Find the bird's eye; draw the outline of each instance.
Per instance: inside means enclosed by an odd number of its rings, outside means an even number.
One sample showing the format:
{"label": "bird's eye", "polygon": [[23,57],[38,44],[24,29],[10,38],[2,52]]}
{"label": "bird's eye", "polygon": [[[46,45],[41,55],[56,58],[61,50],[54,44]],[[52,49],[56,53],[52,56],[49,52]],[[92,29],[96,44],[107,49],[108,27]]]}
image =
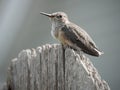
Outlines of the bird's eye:
{"label": "bird's eye", "polygon": [[58,15],[57,18],[62,18],[62,15]]}

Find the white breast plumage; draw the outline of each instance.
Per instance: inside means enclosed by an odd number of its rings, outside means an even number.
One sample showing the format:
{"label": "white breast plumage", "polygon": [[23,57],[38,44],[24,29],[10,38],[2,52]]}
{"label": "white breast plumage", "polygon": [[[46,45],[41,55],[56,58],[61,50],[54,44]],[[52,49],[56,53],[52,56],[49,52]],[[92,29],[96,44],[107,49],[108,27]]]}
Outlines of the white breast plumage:
{"label": "white breast plumage", "polygon": [[58,39],[59,32],[60,28],[61,27],[56,24],[58,23],[52,23],[52,27],[51,34],[53,37],[53,38]]}

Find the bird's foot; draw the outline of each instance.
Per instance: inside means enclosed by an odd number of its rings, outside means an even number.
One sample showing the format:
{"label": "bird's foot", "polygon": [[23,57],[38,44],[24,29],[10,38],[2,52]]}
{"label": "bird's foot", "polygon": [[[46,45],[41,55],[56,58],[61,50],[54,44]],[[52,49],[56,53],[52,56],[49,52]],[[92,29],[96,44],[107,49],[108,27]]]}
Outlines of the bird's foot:
{"label": "bird's foot", "polygon": [[62,44],[63,49],[69,48],[69,46],[68,45],[64,45]]}

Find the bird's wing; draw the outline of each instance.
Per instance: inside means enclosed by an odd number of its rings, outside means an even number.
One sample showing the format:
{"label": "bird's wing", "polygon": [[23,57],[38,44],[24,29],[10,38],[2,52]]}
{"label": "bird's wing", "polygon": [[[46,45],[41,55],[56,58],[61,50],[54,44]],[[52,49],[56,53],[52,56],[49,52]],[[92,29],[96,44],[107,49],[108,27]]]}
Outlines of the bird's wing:
{"label": "bird's wing", "polygon": [[67,39],[68,40],[75,44],[82,49],[90,51],[91,49],[96,48],[96,46],[92,39],[91,38],[87,33],[88,32],[86,32],[82,29],[76,25],[71,24],[73,25],[69,24],[67,25],[64,26],[64,28],[63,26],[61,30],[64,32],[64,35]]}
{"label": "bird's wing", "polygon": [[68,27],[74,28],[74,31],[76,31],[79,37],[79,39],[82,38],[84,42],[84,44],[87,44],[95,48],[97,48],[96,44],[94,42],[90,36],[89,36],[87,32],[78,26],[76,25],[71,25]]}

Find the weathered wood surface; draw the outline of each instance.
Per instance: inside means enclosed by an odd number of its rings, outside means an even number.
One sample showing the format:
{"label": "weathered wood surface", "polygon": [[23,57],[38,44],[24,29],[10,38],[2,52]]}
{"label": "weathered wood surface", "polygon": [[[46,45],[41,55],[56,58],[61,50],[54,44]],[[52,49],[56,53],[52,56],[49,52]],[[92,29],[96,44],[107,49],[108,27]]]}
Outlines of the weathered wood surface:
{"label": "weathered wood surface", "polygon": [[101,78],[97,71],[89,59],[82,55],[78,55],[77,53],[72,50],[68,48],[65,50],[63,49],[61,45],[55,45],[57,44],[51,45],[47,45],[49,44],[36,48],[38,49],[26,50],[21,51],[17,58],[13,59],[9,68],[8,71],[7,88],[8,86],[9,90],[110,90],[110,89],[107,83],[103,80]]}

